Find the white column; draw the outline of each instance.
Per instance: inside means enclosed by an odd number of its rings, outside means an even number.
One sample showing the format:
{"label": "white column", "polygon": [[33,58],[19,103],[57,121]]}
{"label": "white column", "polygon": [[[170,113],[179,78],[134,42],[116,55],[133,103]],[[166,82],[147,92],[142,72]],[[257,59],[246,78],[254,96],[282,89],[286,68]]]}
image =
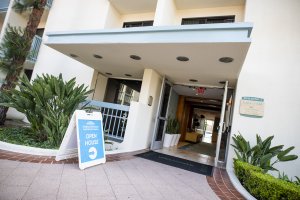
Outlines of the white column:
{"label": "white column", "polygon": [[94,91],[93,93],[89,95],[89,99],[90,98],[97,101],[103,101],[104,99],[108,78],[99,73],[97,70],[94,70],[93,80],[92,78],[92,80],[90,89],[93,89]]}
{"label": "white column", "polygon": [[154,21],[154,26],[168,26],[175,25],[177,10],[174,0],[158,0],[157,5]]}
{"label": "white column", "polygon": [[139,102],[147,105],[148,103],[149,97],[152,96],[153,98],[152,106],[157,106],[161,84],[162,78],[155,70],[151,69],[145,69],[144,72],[142,84],[140,93]]}

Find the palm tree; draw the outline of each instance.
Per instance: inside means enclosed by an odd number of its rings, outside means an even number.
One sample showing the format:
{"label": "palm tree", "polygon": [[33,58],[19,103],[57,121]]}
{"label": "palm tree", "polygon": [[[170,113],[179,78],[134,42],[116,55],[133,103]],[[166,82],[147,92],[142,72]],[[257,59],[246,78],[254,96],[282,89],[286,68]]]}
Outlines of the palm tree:
{"label": "palm tree", "polygon": [[[2,49],[3,53],[3,57],[0,61],[0,69],[5,70],[7,73],[5,80],[0,89],[0,93],[5,90],[10,90],[14,89],[21,73],[23,68],[23,65],[29,52],[32,41],[36,33],[36,31],[43,15],[47,0],[15,0],[13,7],[15,11],[21,13],[30,9],[30,13],[28,21],[25,29],[18,28],[9,26],[8,27],[4,36],[3,41],[0,48]],[[0,106],[0,125],[3,125],[6,119],[7,107]],[[0,99],[1,102],[1,96]]]}

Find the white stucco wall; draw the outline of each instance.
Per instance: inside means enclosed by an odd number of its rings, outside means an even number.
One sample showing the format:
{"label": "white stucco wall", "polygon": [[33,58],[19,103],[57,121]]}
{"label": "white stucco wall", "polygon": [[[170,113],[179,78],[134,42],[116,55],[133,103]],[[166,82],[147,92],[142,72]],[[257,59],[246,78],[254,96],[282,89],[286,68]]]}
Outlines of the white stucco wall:
{"label": "white stucco wall", "polygon": [[[109,5],[108,1],[104,0],[92,0],[87,3],[82,3],[82,0],[75,0],[71,3],[67,0],[54,1],[54,2],[50,11],[44,32],[59,31],[63,31],[92,30],[104,28]],[[64,78],[68,80],[75,77],[78,84],[84,84],[89,86],[91,85],[94,69],[64,55],[42,44],[33,73],[33,79],[38,74],[46,73],[56,75],[62,73]]]}
{"label": "white stucco wall", "polygon": [[[237,134],[239,130],[247,140],[250,140],[251,144],[255,144],[255,135],[258,134],[265,138],[271,135],[275,135],[273,145],[295,146],[296,148],[292,153],[300,155],[300,136],[299,132],[300,126],[300,103],[299,105],[300,92],[299,88],[300,82],[299,51],[300,53],[300,39],[299,35],[300,29],[300,24],[298,20],[300,17],[300,0],[289,0],[285,1],[277,0],[252,0],[247,2],[245,13],[245,21],[254,22],[254,28],[251,36],[252,42],[238,81],[235,107],[233,121],[232,134]],[[244,96],[262,97],[265,101],[265,112],[263,118],[252,118],[244,117],[239,115],[239,101]],[[277,165],[275,167],[291,176],[300,176],[300,158],[298,160]],[[232,158],[234,154],[232,147],[230,147],[227,168],[232,170]]]}
{"label": "white stucco wall", "polygon": [[142,13],[126,14],[121,14],[114,8],[112,4],[109,5],[106,21],[105,28],[122,28],[124,22],[146,21],[154,20],[154,17],[155,13],[153,12]]}
{"label": "white stucco wall", "polygon": [[149,12],[151,13],[143,13],[133,14],[123,15],[121,19],[122,20],[122,24],[123,26],[123,22],[128,22],[133,21],[131,22],[138,21],[147,21],[154,20],[155,13],[153,12]]}
{"label": "white stucco wall", "polygon": [[[162,82],[162,77],[155,70],[149,69],[145,69],[144,72],[142,85],[140,93],[139,102],[132,101],[130,107],[128,119],[126,128],[124,141],[121,143],[116,145],[121,152],[132,151],[144,149],[149,148],[152,141],[154,130],[154,125],[156,117],[156,113],[158,106]],[[153,99],[152,106],[148,106],[148,97],[152,95]]]}
{"label": "white stucco wall", "polygon": [[98,71],[94,70],[93,79],[92,78],[91,89],[95,90],[94,91],[91,95],[90,93],[90,99],[92,99],[98,101],[103,101],[104,99],[108,78],[104,76],[100,73]]}
{"label": "white stucco wall", "polygon": [[63,77],[65,80],[69,80],[75,77],[76,77],[76,83],[81,84],[85,84],[86,86],[90,86],[91,84],[92,79],[94,70],[91,68],[54,50],[44,45],[42,45],[39,52],[38,59],[35,65],[32,77],[33,80],[37,75],[46,74],[51,74],[57,76],[61,73],[62,73]]}
{"label": "white stucco wall", "polygon": [[229,7],[225,7],[205,8],[194,9],[182,10],[178,10],[176,15],[175,22],[176,25],[180,25],[182,20],[182,18],[188,18],[205,17],[212,16],[212,17],[216,16],[220,16],[235,15],[235,22],[243,22],[244,20],[244,6],[231,6]]}
{"label": "white stucco wall", "polygon": [[103,26],[107,29],[112,28],[118,28],[122,27],[121,18],[121,16],[119,12],[110,4],[108,7],[107,16],[106,15],[107,21],[106,19],[105,26]]}
{"label": "white stucco wall", "polygon": [[157,26],[162,26],[181,25],[182,18],[194,18],[199,17],[218,16],[235,15],[235,21],[238,22],[243,22],[244,20],[244,6],[232,6],[203,8],[197,7],[199,8],[187,9],[177,9],[176,5],[173,0],[158,0],[157,9],[156,9],[154,25]]}
{"label": "white stucco wall", "polygon": [[72,3],[68,0],[54,0],[52,7],[50,11],[47,23],[47,31],[64,31],[87,30],[100,29],[104,26],[108,9],[109,4],[107,0],[91,0],[87,3],[81,0],[72,0]]}

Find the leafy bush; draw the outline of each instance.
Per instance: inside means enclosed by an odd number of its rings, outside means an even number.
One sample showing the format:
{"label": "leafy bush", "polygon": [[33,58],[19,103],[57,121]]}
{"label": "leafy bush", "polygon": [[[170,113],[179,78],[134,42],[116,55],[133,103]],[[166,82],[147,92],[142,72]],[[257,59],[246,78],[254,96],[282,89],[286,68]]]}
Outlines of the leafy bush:
{"label": "leafy bush", "polygon": [[[256,134],[256,138],[257,144],[253,147],[251,147],[249,141],[246,141],[244,137],[240,134],[238,135],[234,135],[233,138],[234,144],[231,145],[235,148],[235,152],[237,156],[238,160],[248,163],[255,166],[259,166],[261,168],[266,172],[269,170],[274,170],[279,171],[273,167],[276,163],[289,161],[297,159],[299,157],[296,155],[288,155],[295,147],[293,146],[283,150],[284,145],[280,145],[271,147],[271,143],[274,137],[273,135],[269,137],[264,140],[262,140],[260,136]],[[274,157],[278,158],[272,163],[271,162],[272,158],[276,158]]]}
{"label": "leafy bush", "polygon": [[34,147],[44,148],[51,149],[55,149],[56,147],[49,143],[49,141],[40,142],[36,141],[35,136],[32,132],[30,128],[22,127],[6,127],[4,128],[0,128],[0,141],[7,142],[9,143],[22,145]]}
{"label": "leafy bush", "polygon": [[295,175],[296,181],[294,181],[295,184],[300,186],[300,178],[296,176]]}
{"label": "leafy bush", "polygon": [[280,179],[286,181],[291,182],[297,185],[300,185],[300,181],[299,177],[295,176],[296,180],[294,181],[293,182],[293,178],[289,178],[288,175],[283,172],[282,174],[280,173],[279,172],[278,179]]}
{"label": "leafy bush", "polygon": [[235,172],[242,185],[255,197],[262,200],[278,200],[282,199],[287,200],[295,200],[300,199],[300,186],[274,177],[268,174],[263,173],[263,169],[238,160],[234,160],[234,166]]}
{"label": "leafy bush", "polygon": [[283,172],[282,175],[279,171],[278,178],[279,179],[289,182],[293,182],[292,179],[289,178],[288,175]]}
{"label": "leafy bush", "polygon": [[4,92],[3,97],[5,103],[0,104],[8,107],[12,107],[25,114],[31,125],[32,132],[35,133],[37,140],[42,142],[47,140],[55,146],[59,146],[63,138],[69,122],[69,120],[74,111],[79,108],[79,105],[84,102],[88,94],[93,91],[87,91],[87,87],[83,85],[77,86],[74,78],[69,81],[64,82],[60,73],[59,77],[48,75],[37,76],[37,77],[31,84],[26,76],[20,79],[19,90],[15,89],[11,91]]}
{"label": "leafy bush", "polygon": [[179,124],[178,120],[174,118],[169,118],[171,119],[168,119],[166,128],[166,132],[170,134],[178,134],[179,132]]}

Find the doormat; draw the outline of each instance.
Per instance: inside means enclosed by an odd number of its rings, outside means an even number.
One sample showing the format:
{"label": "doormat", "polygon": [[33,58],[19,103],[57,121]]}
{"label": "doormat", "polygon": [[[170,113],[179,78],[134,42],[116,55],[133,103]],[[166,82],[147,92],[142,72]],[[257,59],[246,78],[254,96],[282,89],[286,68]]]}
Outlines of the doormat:
{"label": "doormat", "polygon": [[135,155],[136,156],[146,159],[150,160],[164,164],[182,169],[200,174],[202,174],[208,176],[212,176],[214,167],[208,165],[195,162],[172,156],[156,152],[152,151],[149,151],[147,152]]}
{"label": "doormat", "polygon": [[213,157],[215,157],[216,151],[216,144],[207,143],[203,142],[199,142],[201,143],[192,144],[188,144],[179,148],[180,149],[191,151],[202,154],[207,155]]}

